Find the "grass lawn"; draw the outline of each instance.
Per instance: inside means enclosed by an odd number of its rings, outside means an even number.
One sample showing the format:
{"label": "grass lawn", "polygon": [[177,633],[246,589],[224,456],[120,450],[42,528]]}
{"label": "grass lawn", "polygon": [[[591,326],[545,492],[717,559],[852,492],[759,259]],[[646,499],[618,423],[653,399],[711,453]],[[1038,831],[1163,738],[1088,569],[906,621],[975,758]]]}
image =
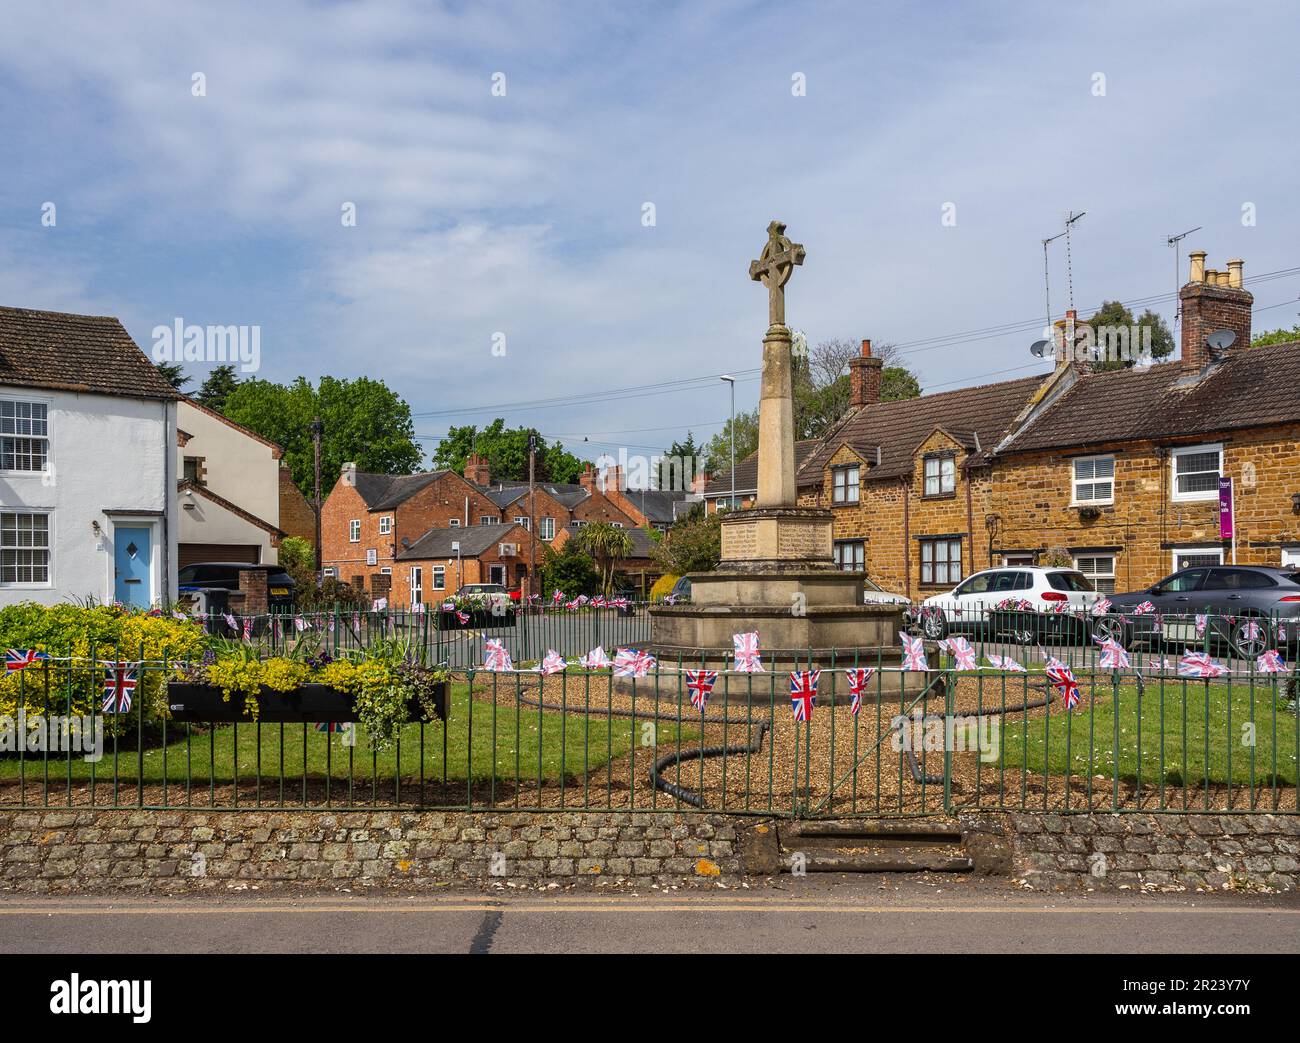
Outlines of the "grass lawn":
{"label": "grass lawn", "polygon": [[[648,721],[549,712],[514,708],[504,696],[498,706],[474,700],[471,726],[468,686],[453,683],[446,741],[448,779],[505,780],[535,785],[539,776],[547,783],[579,776],[627,753],[634,742],[640,745]],[[167,746],[146,749],[143,760],[144,783],[184,783],[187,773],[195,787],[233,781],[237,762],[239,780],[250,782],[257,772],[260,740],[261,778],[279,779],[283,736],[283,774],[290,780],[303,778],[304,752],[308,777],[347,779],[350,771],[357,780],[393,778],[399,767],[398,744],[373,754],[362,731],[353,747],[346,746],[342,735],[315,731],[315,725],[248,723],[205,729],[194,726],[187,742],[184,725],[169,725]],[[436,722],[424,725],[423,762],[425,777],[431,781],[443,778],[443,726]],[[420,725],[405,725],[400,738],[400,774],[406,778],[419,778],[421,765]],[[123,749],[116,760],[118,781],[137,782],[137,752]],[[44,773],[44,754],[28,752],[23,769],[28,785],[39,785]],[[65,753],[49,755],[50,784],[57,785],[68,778],[69,759]],[[104,758],[94,766],[95,778],[111,783],[114,772],[113,744],[108,737]],[[678,726],[660,722],[656,724],[656,741],[663,746],[677,744]],[[0,780],[17,780],[21,763],[18,757],[0,758]],[[90,779],[92,765],[75,753],[70,763],[73,781]],[[683,727],[680,738],[684,743],[698,733]],[[644,749],[647,767],[654,751]]]}
{"label": "grass lawn", "polygon": [[1249,684],[1211,684],[1176,681],[1148,685],[1139,710],[1136,686],[1120,686],[1117,712],[1109,686],[1098,685],[1094,701],[1084,683],[1082,703],[1069,714],[1055,701],[1049,715],[1024,721],[1009,713],[1002,729],[1002,748],[1007,767],[1026,767],[1031,775],[1101,775],[1133,781],[1139,778],[1143,784],[1194,785],[1205,782],[1238,784],[1271,782],[1275,774],[1278,784],[1295,785],[1299,758],[1296,713],[1286,710],[1272,686],[1256,682],[1253,694]]}

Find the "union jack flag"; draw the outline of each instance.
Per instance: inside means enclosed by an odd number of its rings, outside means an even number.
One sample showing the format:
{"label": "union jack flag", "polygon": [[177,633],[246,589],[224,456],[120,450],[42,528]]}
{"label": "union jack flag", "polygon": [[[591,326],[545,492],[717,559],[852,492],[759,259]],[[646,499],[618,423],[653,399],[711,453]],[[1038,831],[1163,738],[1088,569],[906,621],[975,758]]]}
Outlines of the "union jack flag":
{"label": "union jack flag", "polygon": [[1177,670],[1179,676],[1201,678],[1205,679],[1222,676],[1228,672],[1226,667],[1214,660],[1205,652],[1194,652],[1187,650],[1179,662]]}
{"label": "union jack flag", "polygon": [[616,652],[614,663],[614,676],[645,677],[656,665],[655,657],[638,649],[620,648]]}
{"label": "union jack flag", "polygon": [[239,628],[236,618],[230,613],[224,613],[223,617],[226,624],[232,631],[238,630]]}
{"label": "union jack flag", "polygon": [[1112,606],[1110,599],[1103,595],[1092,605],[1091,614],[1096,617],[1104,616],[1109,612]]}
{"label": "union jack flag", "polygon": [[690,691],[690,700],[693,707],[703,712],[715,685],[718,675],[717,671],[703,670],[687,670],[685,673],[687,686]]}
{"label": "union jack flag", "polygon": [[314,725],[314,731],[333,733],[337,732],[342,733],[349,731],[351,728],[351,722],[332,722],[319,722]]}
{"label": "union jack flag", "polygon": [[381,612],[386,610],[387,606],[387,597],[374,599],[372,603],[372,612]]}
{"label": "union jack flag", "polygon": [[1108,637],[1098,642],[1102,652],[1099,662],[1102,669],[1125,669],[1131,666],[1130,657],[1121,644],[1112,638]]}
{"label": "union jack flag", "polygon": [[966,638],[959,635],[955,635],[939,643],[948,650],[954,659],[954,665],[957,670],[977,670],[975,651]]}
{"label": "union jack flag", "polygon": [[560,672],[566,669],[568,664],[566,659],[560,656],[554,649],[548,651],[546,655],[539,665],[538,670],[544,675],[548,675]]}
{"label": "union jack flag", "polygon": [[497,672],[512,671],[513,667],[511,656],[500,639],[487,639],[484,646],[485,652],[484,668],[489,671]]}
{"label": "union jack flag", "polygon": [[1149,601],[1143,601],[1134,607],[1135,614],[1149,614],[1155,612],[1155,607],[1153,603]]}
{"label": "union jack flag", "polygon": [[1262,632],[1259,623],[1253,620],[1248,620],[1242,623],[1241,629],[1242,637],[1247,640],[1256,640],[1260,638]]}
{"label": "union jack flag", "polygon": [[1027,672],[1025,666],[1015,659],[1009,656],[1002,656],[994,654],[989,654],[988,658],[990,662],[995,668],[1010,672]]}
{"label": "union jack flag", "polygon": [[126,713],[131,709],[132,694],[137,684],[135,671],[129,662],[116,662],[108,665],[105,670],[102,709],[105,713]]}
{"label": "union jack flag", "polygon": [[461,625],[465,625],[469,623],[471,617],[469,613],[463,610],[456,610],[455,613],[457,620]]}
{"label": "union jack flag", "polygon": [[562,590],[557,589],[553,592],[552,599],[553,604],[558,606],[565,601],[565,595]]}
{"label": "union jack flag", "polygon": [[1205,632],[1208,618],[1206,614],[1195,614],[1195,631],[1198,637],[1203,636]]}
{"label": "union jack flag", "polygon": [[797,722],[810,722],[816,699],[820,669],[791,672],[791,691],[793,719]]}
{"label": "union jack flag", "polygon": [[591,605],[596,608],[604,608],[606,603],[604,596],[598,595],[591,599]]}
{"label": "union jack flag", "polygon": [[919,637],[913,637],[903,632],[899,632],[903,648],[903,656],[902,665],[904,670],[929,671],[925,656],[923,639]]}
{"label": "union jack flag", "polygon": [[247,618],[243,620],[242,633],[243,640],[247,641],[251,639],[253,630],[253,622],[252,618]]}
{"label": "union jack flag", "polygon": [[1071,710],[1080,703],[1081,695],[1077,680],[1069,666],[1054,657],[1048,656],[1045,667],[1045,673],[1053,687],[1057,688],[1064,701],[1067,710]]}
{"label": "union jack flag", "polygon": [[48,654],[38,650],[24,650],[9,648],[6,654],[5,669],[7,673],[17,672],[34,665],[39,661],[50,659]]}
{"label": "union jack flag", "polygon": [[1256,658],[1256,670],[1261,673],[1277,673],[1284,674],[1290,672],[1277,649],[1269,649]]}
{"label": "union jack flag", "polygon": [[759,636],[757,632],[733,634],[735,672],[764,672],[759,647]]}
{"label": "union jack flag", "polygon": [[587,669],[598,669],[609,668],[612,664],[602,646],[597,646],[586,655],[581,657],[579,661],[581,666]]}
{"label": "union jack flag", "polygon": [[859,713],[863,697],[868,683],[875,672],[875,668],[867,667],[846,669],[851,696],[851,711],[855,716]]}
{"label": "union jack flag", "polygon": [[294,621],[297,631],[302,632],[306,631],[310,625],[307,620],[300,616],[296,616]]}

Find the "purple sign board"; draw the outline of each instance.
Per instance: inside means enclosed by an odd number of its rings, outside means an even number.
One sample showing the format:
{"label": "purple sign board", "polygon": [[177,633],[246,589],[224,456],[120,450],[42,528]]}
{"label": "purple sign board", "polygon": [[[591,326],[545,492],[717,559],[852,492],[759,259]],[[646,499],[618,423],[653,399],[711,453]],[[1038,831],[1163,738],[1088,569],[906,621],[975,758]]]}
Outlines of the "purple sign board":
{"label": "purple sign board", "polygon": [[1220,538],[1225,540],[1232,539],[1234,535],[1233,479],[1229,477],[1219,477],[1219,520]]}

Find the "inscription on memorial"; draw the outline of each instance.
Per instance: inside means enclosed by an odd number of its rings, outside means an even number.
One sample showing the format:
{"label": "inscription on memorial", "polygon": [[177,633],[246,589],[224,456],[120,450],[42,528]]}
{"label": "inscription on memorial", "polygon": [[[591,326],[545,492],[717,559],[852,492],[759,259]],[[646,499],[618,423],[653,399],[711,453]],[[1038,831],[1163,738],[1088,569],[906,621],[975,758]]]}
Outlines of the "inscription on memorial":
{"label": "inscription on memorial", "polygon": [[721,533],[722,550],[721,555],[724,560],[742,560],[755,557],[757,552],[757,527],[755,523],[729,522],[722,526]]}

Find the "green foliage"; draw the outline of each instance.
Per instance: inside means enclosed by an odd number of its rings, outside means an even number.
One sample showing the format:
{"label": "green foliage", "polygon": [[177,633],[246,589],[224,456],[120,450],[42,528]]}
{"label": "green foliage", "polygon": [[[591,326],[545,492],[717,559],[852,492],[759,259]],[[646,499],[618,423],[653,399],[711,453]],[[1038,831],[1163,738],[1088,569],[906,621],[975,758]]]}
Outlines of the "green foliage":
{"label": "green foliage", "polygon": [[905,366],[885,366],[882,370],[881,401],[897,401],[915,398],[921,396],[921,387],[917,376]]}
{"label": "green foliage", "polygon": [[218,412],[224,413],[227,400],[240,383],[233,364],[223,364],[213,368],[193,397],[203,405]]}
{"label": "green foliage", "polygon": [[301,376],[288,386],[254,378],[241,383],[227,396],[224,415],[284,447],[286,460],[298,487],[310,496],[313,488],[313,447],[310,423],[319,415],[323,423],[321,466],[323,492],[333,485],[344,462],[355,461],[361,470],[386,474],[406,474],[416,472],[422,461],[422,451],[414,439],[414,428],[408,404],[382,382],[368,378],[346,380],[325,376],[317,388]]}
{"label": "green foliage", "polygon": [[[730,417],[719,433],[711,438],[705,450],[706,465],[709,475],[716,476],[730,473],[732,423]],[[758,409],[747,412],[738,412],[735,417],[735,460],[738,464],[758,448]]]}
{"label": "green foliage", "polygon": [[[487,460],[492,479],[527,480],[529,463],[529,437],[533,430],[525,427],[506,429],[503,418],[497,418],[481,431],[474,425],[452,426],[433,454],[433,467],[463,473],[466,460],[472,452]],[[535,467],[536,480],[568,484],[576,482],[584,467],[584,461],[564,449],[560,442],[549,443],[538,434]]]}
{"label": "green foliage", "polygon": [[1256,334],[1251,338],[1250,347],[1256,347],[1300,341],[1300,324],[1288,329],[1277,329]]}
{"label": "green foliage", "polygon": [[183,389],[185,385],[191,382],[192,378],[184,373],[181,365],[177,363],[156,362],[155,364],[161,376],[175,389],[179,391]]}
{"label": "green foliage", "polygon": [[546,546],[541,572],[543,597],[549,598],[556,589],[571,597],[583,594],[590,595],[596,592],[601,580],[594,561],[576,545],[576,541],[568,540],[560,553]]}
{"label": "green foliage", "polygon": [[652,475],[652,488],[671,491],[679,491],[684,481],[689,481],[697,472],[697,457],[705,456],[705,447],[696,443],[692,433],[688,431],[685,441],[675,441],[666,451]]}
{"label": "green foliage", "polygon": [[[1169,357],[1174,349],[1174,339],[1163,318],[1149,309],[1138,318],[1134,318],[1133,313],[1119,301],[1105,301],[1102,306],[1087,322],[1095,328],[1103,326],[1130,327],[1134,325],[1151,327],[1152,357],[1158,361]],[[1134,362],[1117,359],[1113,361],[1099,361],[1093,364],[1093,370],[1102,371],[1131,368]]]}
{"label": "green foliage", "polygon": [[615,569],[621,561],[631,555],[633,548],[632,538],[628,531],[604,522],[586,524],[574,536],[573,542],[596,562],[601,574],[601,592],[607,597],[611,596]]}
{"label": "green foliage", "polygon": [[687,518],[678,520],[670,529],[666,537],[652,552],[655,561],[665,572],[680,576],[688,573],[713,571],[720,559],[720,532],[721,516],[716,514],[694,514]]}
{"label": "green foliage", "polygon": [[279,564],[284,567],[294,566],[299,569],[307,569],[314,570],[315,562],[315,553],[312,544],[307,540],[301,537],[288,536],[282,541],[279,548],[278,556]]}

